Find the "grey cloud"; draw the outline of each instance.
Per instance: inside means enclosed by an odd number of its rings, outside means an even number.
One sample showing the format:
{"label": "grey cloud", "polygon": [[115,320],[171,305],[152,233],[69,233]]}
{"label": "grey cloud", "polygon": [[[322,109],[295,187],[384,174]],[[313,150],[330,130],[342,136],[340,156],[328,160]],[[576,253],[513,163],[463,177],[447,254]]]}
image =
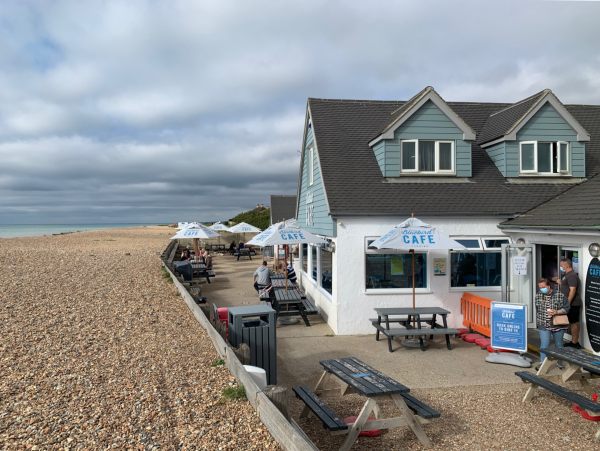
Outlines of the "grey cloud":
{"label": "grey cloud", "polygon": [[406,99],[426,85],[433,85],[447,100],[514,101],[545,88],[552,88],[565,103],[600,103],[600,29],[596,26],[600,3],[519,1],[487,2],[472,1],[384,2],[305,1],[301,2],[174,1],[134,0],[99,2],[4,2],[0,11],[0,191],[0,223],[19,222],[175,221],[179,219],[222,219],[267,200],[270,193],[294,193],[296,186],[306,97]]}

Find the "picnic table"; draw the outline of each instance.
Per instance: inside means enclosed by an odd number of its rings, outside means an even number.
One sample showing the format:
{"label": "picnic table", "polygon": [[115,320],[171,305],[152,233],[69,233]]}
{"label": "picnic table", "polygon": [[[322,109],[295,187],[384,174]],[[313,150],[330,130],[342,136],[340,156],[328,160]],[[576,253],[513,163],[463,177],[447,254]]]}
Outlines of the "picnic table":
{"label": "picnic table", "polygon": [[251,251],[249,248],[243,248],[236,250],[233,255],[236,256],[238,261],[241,257],[247,257],[251,260],[252,260]]}
{"label": "picnic table", "polygon": [[[598,390],[590,385],[589,380],[600,377],[600,357],[581,349],[569,348],[550,348],[541,350],[547,355],[536,374],[526,371],[521,371],[514,373],[530,385],[523,399],[524,403],[532,400],[537,390],[543,388],[575,404],[589,415],[594,416],[600,415],[600,403],[593,402],[589,395]],[[579,387],[589,396],[584,396],[580,394],[554,382],[555,381],[565,383],[571,381],[579,381]],[[554,367],[559,368],[559,373],[549,374]],[[595,440],[600,440],[600,427],[595,435]],[[559,360],[566,364],[562,369],[558,366]]]}
{"label": "picnic table", "polygon": [[259,298],[261,301],[270,302],[278,317],[297,316],[301,316],[304,322],[307,327],[311,325],[307,315],[319,313],[317,309],[299,287],[290,284],[286,290],[285,285],[285,280],[271,278],[271,288],[267,290],[263,290],[259,291]]}
{"label": "picnic table", "polygon": [[[376,341],[379,341],[380,333],[384,334],[387,337],[389,352],[393,352],[392,345],[392,339],[398,337],[418,337],[421,350],[426,350],[424,337],[429,336],[431,340],[434,335],[444,335],[446,339],[446,343],[448,350],[453,349],[450,340],[450,336],[459,333],[456,329],[448,328],[447,323],[447,316],[451,312],[439,307],[422,307],[410,308],[374,308],[377,315],[377,319],[371,319],[372,324],[376,329]],[[390,323],[396,323],[403,327],[390,328]],[[442,322],[438,323],[438,316],[441,318]]]}
{"label": "picnic table", "polygon": [[191,263],[193,275],[199,278],[206,278],[207,282],[211,284],[210,278],[215,276],[214,271],[207,269],[206,264],[202,262],[198,262],[192,261]]}
{"label": "picnic table", "polygon": [[[285,277],[281,278],[282,277],[275,277],[271,276],[271,283],[274,289],[275,288],[281,288],[285,289],[286,287],[286,281]],[[287,287],[288,289],[293,288],[298,288],[298,287],[296,283],[289,280],[287,282]]]}
{"label": "picnic table", "polygon": [[[389,429],[408,426],[424,446],[432,445],[422,426],[440,415],[436,410],[409,394],[410,389],[399,382],[373,368],[355,357],[345,358],[319,361],[324,370],[313,391],[305,386],[292,387],[297,397],[304,402],[305,406],[300,416],[305,417],[311,412],[320,419],[325,427],[334,434],[348,434],[340,450],[349,450],[362,430]],[[345,423],[319,396],[335,395],[342,396],[351,393],[356,393],[367,398],[353,423]],[[389,418],[381,418],[381,410],[378,402],[390,399],[401,415]],[[339,387],[335,388],[326,388],[325,383],[333,378]]]}

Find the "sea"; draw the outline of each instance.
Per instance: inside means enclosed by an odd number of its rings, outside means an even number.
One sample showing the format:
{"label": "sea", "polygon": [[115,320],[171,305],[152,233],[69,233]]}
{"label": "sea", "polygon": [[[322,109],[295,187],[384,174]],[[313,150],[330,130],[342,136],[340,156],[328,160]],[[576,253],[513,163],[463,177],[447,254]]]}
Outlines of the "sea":
{"label": "sea", "polygon": [[18,237],[39,236],[57,234],[81,231],[86,231],[108,229],[114,228],[133,227],[156,225],[157,224],[137,223],[103,223],[101,224],[18,224],[4,225],[0,224],[0,238],[11,238]]}

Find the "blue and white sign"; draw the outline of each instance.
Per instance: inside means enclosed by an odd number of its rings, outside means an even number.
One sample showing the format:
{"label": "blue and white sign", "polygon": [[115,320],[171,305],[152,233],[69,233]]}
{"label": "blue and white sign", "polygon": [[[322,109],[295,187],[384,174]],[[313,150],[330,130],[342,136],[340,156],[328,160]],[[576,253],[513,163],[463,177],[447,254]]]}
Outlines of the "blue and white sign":
{"label": "blue and white sign", "polygon": [[314,235],[309,232],[298,227],[295,222],[287,221],[275,224],[257,235],[246,244],[252,245],[265,246],[275,245],[298,244],[304,243],[323,244],[327,242],[323,239]]}
{"label": "blue and white sign", "polygon": [[492,302],[490,315],[491,317],[491,344],[492,348],[523,352],[527,352],[527,305],[495,302]]}

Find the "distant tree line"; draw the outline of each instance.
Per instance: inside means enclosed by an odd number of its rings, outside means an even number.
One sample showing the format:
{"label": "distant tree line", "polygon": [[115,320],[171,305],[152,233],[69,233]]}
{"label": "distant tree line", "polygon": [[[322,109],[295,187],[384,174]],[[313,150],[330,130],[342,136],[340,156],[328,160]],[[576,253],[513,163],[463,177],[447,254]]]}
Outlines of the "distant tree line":
{"label": "distant tree line", "polygon": [[229,220],[232,223],[236,224],[241,222],[245,222],[259,228],[263,230],[269,227],[270,223],[270,208],[260,205],[253,209],[239,214]]}

